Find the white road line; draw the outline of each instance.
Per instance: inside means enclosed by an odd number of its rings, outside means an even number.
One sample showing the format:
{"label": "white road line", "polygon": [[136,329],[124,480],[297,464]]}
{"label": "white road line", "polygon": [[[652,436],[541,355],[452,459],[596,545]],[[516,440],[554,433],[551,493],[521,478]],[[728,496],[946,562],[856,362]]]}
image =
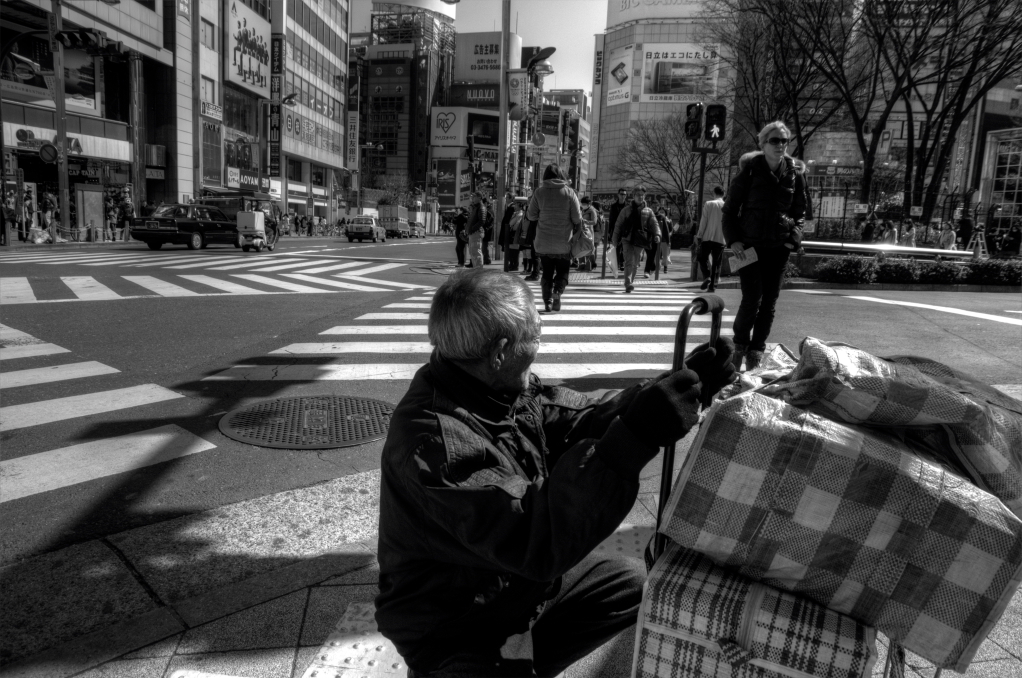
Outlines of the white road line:
{"label": "white road line", "polygon": [[97,263],[90,262],[81,264],[85,266],[101,266],[122,265],[146,263],[155,264],[166,258],[165,256],[156,257],[149,255],[138,255],[140,256],[125,257],[110,261],[101,261]]}
{"label": "white road line", "polygon": [[364,279],[375,284],[390,286],[406,289],[422,289],[427,287],[422,285],[392,281],[373,278],[364,278],[356,273],[349,274],[331,274],[335,277],[350,280],[357,280]]}
{"label": "white road line", "polygon": [[[673,304],[679,312],[686,305],[680,302],[664,305],[619,305],[609,304],[605,305],[573,304],[568,305],[566,301],[561,312],[588,311],[668,311]],[[382,308],[430,309],[430,303],[416,303],[399,303],[387,304]],[[543,304],[537,304],[536,308],[541,310],[544,308]]]}
{"label": "white road line", "polygon": [[37,300],[27,278],[23,277],[5,277],[0,279],[0,304],[12,304],[33,303]]}
{"label": "white road line", "polygon": [[1015,313],[1022,314],[1022,311],[1014,310],[1006,310],[1003,312],[1008,313]]}
{"label": "white road line", "polygon": [[37,338],[24,332],[8,326],[0,324],[0,344],[6,345],[17,344],[39,344],[44,342]]}
{"label": "white road line", "polygon": [[251,274],[231,274],[233,278],[236,277],[288,290],[293,292],[304,293],[331,293],[333,290],[326,290],[280,280],[266,276]]}
{"label": "white road line", "polygon": [[358,276],[392,269],[407,266],[407,264],[401,263],[385,263],[366,269],[362,269],[350,272],[350,274]]}
{"label": "white road line", "polygon": [[142,263],[127,264],[128,266],[135,267],[148,267],[165,264],[179,263],[183,263],[191,261],[195,261],[197,255],[192,255],[190,256],[172,256],[163,259],[157,262],[155,261],[150,261]]}
{"label": "white road line", "polygon": [[60,278],[79,299],[86,300],[100,300],[119,299],[123,297],[91,277],[79,276],[69,276]]}
{"label": "white road line", "polygon": [[0,360],[6,360],[27,358],[65,353],[70,353],[68,349],[49,343],[34,344],[5,347],[0,347]]}
{"label": "white road line", "polygon": [[319,266],[301,271],[305,274],[310,274],[326,272],[355,267],[362,266],[370,262],[344,262],[346,263],[335,264],[324,266]]}
{"label": "white road line", "polygon": [[400,334],[416,334],[427,335],[427,325],[363,325],[359,326],[339,326],[328,329],[320,333],[322,335],[377,335]]}
{"label": "white road line", "polygon": [[66,253],[50,253],[46,254],[27,255],[15,258],[10,257],[0,260],[4,263],[39,263],[52,260],[71,260],[80,259],[89,260],[99,258],[110,258],[110,254],[93,253],[93,254],[70,255]]}
{"label": "white road line", "polygon": [[[679,315],[656,315],[636,314],[630,315],[604,314],[564,313],[543,314],[542,318],[544,323],[551,321],[580,322],[677,322]],[[354,320],[428,320],[428,313],[419,313],[383,312],[381,313],[370,313],[359,316]],[[692,322],[710,322],[710,315],[692,316]],[[733,321],[735,316],[723,316],[722,321]]]}
{"label": "white road line", "polygon": [[337,281],[317,278],[306,274],[290,273],[284,273],[280,275],[292,278],[338,288],[356,291],[385,292],[390,291],[380,288]]}
{"label": "white road line", "polygon": [[298,265],[309,265],[313,263],[305,260],[286,258],[280,258],[278,259],[269,261],[265,260],[249,260],[245,262],[209,268],[212,271],[233,270],[241,268],[250,268],[258,266],[265,266],[271,263],[298,262]]}
{"label": "white road line", "polygon": [[179,277],[195,282],[207,285],[231,294],[238,295],[258,295],[277,294],[277,292],[266,291],[241,285],[239,284],[205,275],[179,275]]}
{"label": "white road line", "polygon": [[0,431],[7,431],[92,415],[105,413],[185,397],[179,394],[154,384],[145,385],[41,401],[28,404],[0,407]]}
{"label": "white road line", "polygon": [[151,291],[158,295],[165,297],[180,297],[203,296],[198,293],[152,276],[123,276],[124,279],[134,283]]}
{"label": "white road line", "polygon": [[[695,296],[681,296],[677,297],[665,296],[641,296],[633,295],[628,297],[605,295],[578,295],[569,293],[562,297],[565,304],[579,301],[586,303],[604,302],[611,303],[621,303],[625,301],[658,304],[685,304],[694,300]],[[409,297],[404,301],[431,301],[433,296],[424,292],[421,296]]]}
{"label": "white road line", "polygon": [[163,268],[172,269],[186,269],[204,267],[208,266],[211,264],[222,264],[225,262],[236,261],[241,257],[235,256],[227,256],[223,257],[215,257],[207,259],[206,261],[166,266]]}
{"label": "white road line", "polygon": [[48,265],[82,265],[95,263],[105,265],[109,265],[124,258],[120,255],[114,256],[103,256],[98,255],[91,256],[86,259],[79,257],[67,257],[59,259],[54,259],[36,263]]}
{"label": "white road line", "polygon": [[6,389],[39,384],[110,374],[119,373],[117,369],[95,361],[87,361],[40,368],[21,370],[10,372],[0,372],[0,389]]}
{"label": "white road line", "polygon": [[[325,381],[390,380],[410,380],[423,364],[403,363],[388,364],[362,364],[238,365],[218,374],[207,377],[202,381]],[[532,370],[543,379],[561,379],[600,376],[612,376],[618,373],[636,371],[658,373],[672,368],[670,362],[660,363],[614,363],[610,364],[588,363],[574,364],[562,363],[533,363]]]}
{"label": "white road line", "polygon": [[804,294],[817,295],[831,295],[832,292],[824,290],[800,289],[793,289],[791,290],[785,290],[787,291]]}
{"label": "white road line", "polygon": [[[428,354],[432,352],[432,347],[429,342],[320,342],[318,343],[300,343],[292,344],[270,352],[270,354],[313,355],[335,355],[355,353],[406,354]],[[674,343],[606,342],[547,342],[540,345],[539,354],[591,354],[600,353],[623,354],[673,354]]]}
{"label": "white road line", "polygon": [[921,308],[982,319],[1019,326],[1022,326],[1022,319],[1018,320],[1010,318],[949,307],[897,300],[891,300],[865,296],[849,296],[844,297],[846,298],[907,307]]}
{"label": "white road line", "polygon": [[215,445],[175,425],[171,424],[122,436],[98,440],[0,462],[0,502],[5,502],[145,467],[213,449]]}
{"label": "white road line", "polygon": [[308,266],[315,263],[305,260],[299,262],[273,266],[262,268],[255,268],[251,269],[251,272],[263,273],[264,272],[272,272],[296,268],[304,266]]}

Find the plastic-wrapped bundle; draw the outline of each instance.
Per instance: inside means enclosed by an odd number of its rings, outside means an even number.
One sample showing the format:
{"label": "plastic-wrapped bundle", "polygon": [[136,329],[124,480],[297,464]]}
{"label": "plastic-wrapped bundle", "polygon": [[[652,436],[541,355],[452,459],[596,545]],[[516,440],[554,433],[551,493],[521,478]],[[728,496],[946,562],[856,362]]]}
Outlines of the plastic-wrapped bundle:
{"label": "plastic-wrapped bundle", "polygon": [[915,653],[939,665],[963,672],[1017,589],[1022,572],[1022,522],[998,500],[964,478],[909,450],[901,441],[877,431],[842,424],[762,394],[750,391],[716,404],[708,414],[686,460],[665,510],[661,531],[677,544],[697,551],[751,579],[804,596],[877,629]]}
{"label": "plastic-wrapped bundle", "polygon": [[870,675],[877,658],[874,629],[805,599],[750,580],[713,564],[708,558],[671,543],[657,562],[647,579],[637,626],[634,677],[721,678],[766,678],[820,676],[831,678],[858,678]]}

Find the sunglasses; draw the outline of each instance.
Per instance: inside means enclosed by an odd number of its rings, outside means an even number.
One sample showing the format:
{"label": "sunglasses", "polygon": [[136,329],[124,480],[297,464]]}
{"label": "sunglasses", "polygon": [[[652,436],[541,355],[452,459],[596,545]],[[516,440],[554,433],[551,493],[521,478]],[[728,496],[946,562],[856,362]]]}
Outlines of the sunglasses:
{"label": "sunglasses", "polygon": [[784,146],[788,145],[790,140],[786,138],[771,137],[767,140],[769,144],[776,146]]}

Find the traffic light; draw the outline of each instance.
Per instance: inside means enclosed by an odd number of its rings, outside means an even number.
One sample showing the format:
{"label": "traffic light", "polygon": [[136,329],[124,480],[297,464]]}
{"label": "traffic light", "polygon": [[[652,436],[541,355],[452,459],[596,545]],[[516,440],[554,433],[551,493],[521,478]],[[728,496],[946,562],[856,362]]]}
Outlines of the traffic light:
{"label": "traffic light", "polygon": [[703,103],[694,103],[687,106],[686,110],[685,133],[686,137],[693,140],[698,139],[701,130],[703,107]]}
{"label": "traffic light", "polygon": [[723,141],[726,131],[726,118],[727,114],[725,106],[717,104],[708,106],[706,112],[706,120],[705,139],[712,141]]}
{"label": "traffic light", "polygon": [[59,31],[54,35],[55,39],[61,43],[65,49],[70,49],[99,52],[103,47],[106,41],[105,34],[101,31],[94,29],[82,29],[76,30]]}

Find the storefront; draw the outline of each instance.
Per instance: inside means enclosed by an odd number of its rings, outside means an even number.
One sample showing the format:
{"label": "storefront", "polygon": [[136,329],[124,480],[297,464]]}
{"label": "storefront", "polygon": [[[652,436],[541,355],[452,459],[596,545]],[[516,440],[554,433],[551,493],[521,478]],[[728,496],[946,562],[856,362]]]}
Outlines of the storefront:
{"label": "storefront", "polygon": [[1022,128],[1014,128],[990,133],[987,137],[986,161],[981,180],[981,201],[977,221],[985,223],[996,233],[1000,233],[1015,225],[1022,226]]}
{"label": "storefront", "polygon": [[312,211],[309,205],[310,196],[308,187],[302,184],[293,183],[289,180],[287,186],[288,195],[287,198],[287,207],[289,212],[297,216],[312,216]]}

